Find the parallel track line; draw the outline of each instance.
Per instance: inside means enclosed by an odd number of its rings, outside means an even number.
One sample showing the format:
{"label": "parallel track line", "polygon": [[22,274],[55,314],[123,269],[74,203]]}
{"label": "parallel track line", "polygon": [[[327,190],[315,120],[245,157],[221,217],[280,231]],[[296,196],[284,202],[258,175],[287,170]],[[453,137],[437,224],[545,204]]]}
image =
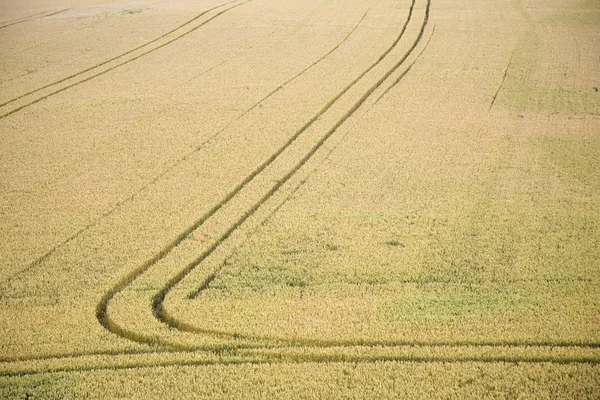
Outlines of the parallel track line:
{"label": "parallel track line", "polygon": [[64,367],[42,370],[0,371],[0,377],[22,377],[31,375],[65,373],[126,370],[137,369],[146,369],[191,366],[197,367],[204,366],[266,365],[301,364],[370,363],[395,362],[418,363],[434,363],[455,364],[474,363],[495,364],[499,363],[510,364],[542,364],[565,365],[600,365],[600,359],[589,357],[573,357],[558,359],[551,357],[507,357],[501,356],[471,357],[467,356],[459,357],[429,356],[373,356],[367,357],[343,355],[328,357],[318,356],[288,357],[282,356],[275,358],[271,355],[271,359],[255,359],[251,357],[241,358],[233,358],[222,360],[174,360],[164,362],[146,363],[133,362],[107,366],[103,365],[80,367]]}
{"label": "parallel track line", "polygon": [[27,22],[32,20],[37,19],[53,16],[67,11],[71,9],[69,8],[65,8],[67,9],[60,9],[62,10],[51,12],[53,11],[46,11],[35,14],[25,17],[13,21],[0,26],[0,29],[2,29],[19,24]]}
{"label": "parallel track line", "polygon": [[[142,343],[155,345],[159,344],[154,336],[151,341],[147,338],[140,338],[138,333],[128,331],[110,321],[107,312],[110,301],[153,265],[165,257],[172,250],[221,209],[257,176],[270,165],[305,131],[355,84],[385,58],[396,46],[402,37],[412,16],[415,0],[412,1],[408,17],[400,33],[389,48],[384,51],[377,60],[348,85],[337,95],[324,106],[320,111],[295,133],[274,153],[235,187],[234,189],[198,220],[150,259],[124,277],[102,297],[96,309],[96,317],[100,324],[108,330],[123,337]],[[174,278],[169,281],[171,285],[176,279],[190,272],[198,264],[194,262],[189,265]],[[200,256],[196,261],[204,257]]]}
{"label": "parallel track line", "polygon": [[[254,0],[247,0],[243,2],[226,9],[220,12],[187,31],[161,44],[134,57],[130,58],[104,70],[53,91],[3,114],[0,116],[0,120],[9,116],[30,106],[38,103],[50,97],[96,78],[154,52],[192,33],[212,20],[226,12],[252,1]],[[111,62],[121,58],[147,46],[161,39],[196,20],[209,12],[233,3],[238,0],[233,0],[205,11],[179,27],[147,43],[120,55],[67,77],[27,93],[1,104],[0,108],[20,99],[50,87],[56,86],[69,80],[76,77],[99,68]]]}

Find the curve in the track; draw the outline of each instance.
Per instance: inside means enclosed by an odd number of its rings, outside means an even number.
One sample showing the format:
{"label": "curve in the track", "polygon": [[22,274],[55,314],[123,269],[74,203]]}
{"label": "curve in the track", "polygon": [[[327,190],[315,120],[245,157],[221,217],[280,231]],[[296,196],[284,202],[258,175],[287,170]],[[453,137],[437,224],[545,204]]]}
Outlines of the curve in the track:
{"label": "curve in the track", "polygon": [[[305,131],[353,86],[384,59],[397,45],[403,36],[412,17],[416,0],[412,0],[407,19],[398,35],[391,45],[380,55],[378,59],[365,70],[322,108],[319,112],[297,131],[274,153],[253,171],[209,211],[149,260],[126,276],[121,280],[102,297],[96,309],[96,316],[101,325],[110,331],[118,335],[140,343],[155,345],[160,344],[171,347],[173,343],[162,343],[154,335],[142,335],[128,330],[111,321],[108,314],[108,306],[112,299],[152,266],[165,257],[176,247],[228,203],[245,187],[278,158]],[[177,284],[237,229],[239,225],[255,212],[262,203],[261,201],[249,210],[217,241],[194,261],[178,273],[175,277],[171,278],[159,293],[153,298],[153,311],[155,316],[160,316],[162,307],[162,301],[167,292]],[[327,138],[324,137],[303,163],[318,149]],[[277,185],[266,195],[270,197],[281,185]],[[357,106],[347,113],[346,120]],[[334,130],[343,122],[342,120]]]}
{"label": "curve in the track", "polygon": [[[565,364],[578,363],[599,364],[600,360],[593,356],[587,357],[565,357],[558,359],[549,356],[531,357],[496,357],[492,356],[486,357],[470,357],[449,358],[432,356],[420,357],[392,356],[358,357],[354,360],[344,356],[342,360],[335,356],[326,357],[318,356],[318,358],[308,355],[301,359],[296,357],[292,360],[288,360],[271,355],[269,360],[242,359],[238,358],[229,360],[211,361],[187,360],[178,361],[160,362],[153,364],[133,364],[129,363],[115,366],[96,366],[72,369],[67,367],[56,369],[51,369],[35,371],[20,371],[0,372],[0,376],[18,376],[30,374],[50,373],[55,372],[90,371],[110,369],[152,368],[170,365],[224,365],[248,363],[257,364],[269,364],[285,362],[339,362],[343,361],[360,362],[401,361],[428,362],[436,362],[440,361],[447,362],[525,362],[540,363],[538,362]],[[403,345],[416,346],[420,345],[429,347],[434,346],[483,346],[487,345],[523,347],[540,346],[540,343],[533,343],[529,344],[520,342],[496,344],[484,343],[451,343],[447,344],[435,343],[424,343],[420,344],[411,342]],[[157,352],[173,353],[175,351],[166,349],[157,348],[153,350],[134,352],[134,354],[141,354]],[[575,345],[568,343],[564,343],[563,346],[576,347],[584,347],[599,348],[600,344],[583,344]],[[91,355],[82,353],[81,355],[66,355],[54,357],[50,356],[43,359],[54,359]],[[416,61],[416,59],[390,87],[386,90],[384,94],[404,76]],[[556,342],[549,342],[544,345],[550,348],[558,346]],[[322,345],[331,346],[329,345],[337,346],[337,343],[322,343]],[[231,335],[228,332],[220,333],[214,332],[218,334]],[[290,346],[280,343],[281,347],[288,347]],[[163,344],[161,343],[151,342],[146,344]],[[370,91],[366,98],[374,91]],[[318,342],[313,344],[319,346]],[[334,131],[341,123],[334,128]],[[252,338],[255,339],[263,340],[260,338]],[[371,345],[369,342],[365,345]],[[398,345],[390,343],[389,345]],[[122,288],[124,289],[129,283]],[[354,341],[352,345],[356,345]],[[97,317],[100,317],[97,312]]]}
{"label": "curve in the track", "polygon": [[[297,164],[282,177],[278,179],[276,184],[256,203],[231,225],[228,230],[192,263],[170,280],[163,287],[154,297],[152,303],[153,313],[158,320],[172,328],[191,333],[207,334],[214,336],[254,342],[264,342],[274,344],[282,344],[323,347],[364,346],[389,346],[408,345],[429,346],[434,345],[487,346],[532,346],[579,347],[600,348],[600,343],[594,342],[568,341],[539,341],[533,340],[511,341],[507,340],[491,341],[459,341],[447,342],[441,341],[431,342],[354,340],[346,341],[322,340],[303,338],[292,339],[281,337],[244,335],[238,332],[223,332],[198,328],[180,321],[168,314],[164,307],[165,296],[198,265],[209,256],[290,179],[319,149],[325,142],[366,100],[394,72],[398,70],[412,53],[422,39],[429,20],[430,0],[428,0],[423,21],[418,34],[411,46],[400,60],[375,84],[357,101],[354,105],[316,144]],[[376,102],[398,84],[403,77],[407,74],[425,50],[433,35],[433,31],[431,36],[423,49],[414,60],[383,92],[377,99]],[[203,291],[206,290],[224,265],[223,263],[209,275],[199,288],[188,296],[191,300],[196,297]]]}
{"label": "curve in the track", "polygon": [[[300,161],[281,178],[277,182],[263,197],[241,216],[221,237],[198,258],[174,277],[154,296],[152,304],[153,313],[158,320],[173,328],[186,327],[185,331],[190,332],[194,331],[191,326],[185,325],[168,314],[163,307],[164,300],[167,294],[195,268],[221,245],[236,230],[251,216],[306,164],[312,157],[341,125],[349,119],[352,115],[383,83],[391,75],[404,63],[422,38],[429,19],[431,1],[428,0],[418,36],[402,58],[362,95],[359,99],[321,138]],[[198,289],[189,295],[190,299],[197,296],[210,285],[222,267],[212,272]],[[397,40],[393,45],[384,55],[385,57],[398,42],[403,35],[412,17],[415,2],[413,2],[406,22]],[[384,58],[380,59],[364,72],[358,79],[362,77],[378,64]],[[327,345],[335,345],[335,342],[327,342]],[[276,153],[275,157],[279,156],[283,151]],[[337,102],[341,95],[333,100]],[[281,342],[278,338],[275,342]],[[234,338],[239,335],[233,334]],[[348,88],[342,94],[346,92]]]}

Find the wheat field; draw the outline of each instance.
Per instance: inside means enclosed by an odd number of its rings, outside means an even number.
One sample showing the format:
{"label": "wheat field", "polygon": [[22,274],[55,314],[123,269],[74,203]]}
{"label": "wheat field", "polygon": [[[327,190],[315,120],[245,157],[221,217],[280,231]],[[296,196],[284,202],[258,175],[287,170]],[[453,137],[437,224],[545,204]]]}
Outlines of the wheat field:
{"label": "wheat field", "polygon": [[1,0],[0,13],[0,399],[115,398],[600,398],[600,3],[596,0],[195,0]]}

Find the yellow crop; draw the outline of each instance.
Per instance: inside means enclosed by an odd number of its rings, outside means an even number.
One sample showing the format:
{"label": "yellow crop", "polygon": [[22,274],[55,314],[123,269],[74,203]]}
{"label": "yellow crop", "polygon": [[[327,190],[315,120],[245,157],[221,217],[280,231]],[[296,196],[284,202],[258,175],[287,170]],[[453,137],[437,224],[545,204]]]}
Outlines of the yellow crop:
{"label": "yellow crop", "polygon": [[0,234],[0,398],[174,398],[599,398],[600,386],[600,82],[597,47],[600,36],[600,5],[580,0],[546,1],[542,6],[532,1],[356,0],[110,1],[54,1],[44,5],[28,0],[0,5]]}

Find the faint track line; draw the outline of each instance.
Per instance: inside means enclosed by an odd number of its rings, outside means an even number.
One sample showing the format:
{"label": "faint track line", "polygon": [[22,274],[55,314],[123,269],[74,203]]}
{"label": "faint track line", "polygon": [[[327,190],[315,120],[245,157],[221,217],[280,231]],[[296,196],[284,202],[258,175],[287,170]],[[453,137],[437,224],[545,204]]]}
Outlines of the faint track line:
{"label": "faint track line", "polygon": [[68,359],[73,359],[85,357],[99,356],[138,355],[156,354],[167,353],[174,353],[174,351],[166,349],[157,348],[150,350],[146,349],[142,350],[119,350],[95,351],[87,352],[83,351],[79,352],[73,352],[57,354],[53,354],[38,356],[26,356],[6,357],[0,358],[0,364],[34,361],[59,360]]}
{"label": "faint track line", "polygon": [[[157,46],[138,55],[123,61],[111,67],[58,89],[0,115],[0,120],[8,116],[57,94],[76,86],[82,84],[122,66],[132,62],[164,47],[188,35],[224,13],[254,0],[246,0],[220,12],[187,31]],[[234,0],[206,10],[187,22],[172,30],[153,40],[117,56],[79,72],[39,88],[8,101],[0,104],[1,108],[23,98],[43,90],[66,82],[81,75],[99,68],[113,61],[117,60],[160,40],[195,21],[209,12],[228,5],[239,0]]]}
{"label": "faint track line", "polygon": [[570,32],[573,38],[576,45],[577,55],[577,61],[578,69],[581,70],[581,46],[578,39],[577,40],[577,35],[572,31],[574,30],[570,30]]}
{"label": "faint track line", "polygon": [[[60,248],[76,239],[82,234],[98,224],[101,220],[109,216],[119,209],[122,205],[131,201],[150,186],[154,184],[175,167],[188,158],[201,147],[197,147],[194,151],[188,153],[174,164],[153,179],[136,192],[124,200],[119,202],[112,208],[58,244],[30,263],[23,269],[5,279],[4,282],[9,282],[19,276],[35,268],[53,254]],[[158,47],[105,71],[57,91],[34,102],[1,116],[0,119],[17,111],[22,108],[42,100],[54,94],[61,92],[81,83],[88,81],[109,71],[139,58],[153,51],[157,50],[190,33],[227,11],[236,7],[247,3],[254,0],[248,0],[245,2],[225,10],[217,14],[192,30]],[[234,0],[208,10],[200,14],[193,19],[152,41],[148,43],[96,66],[50,85],[49,86],[62,82],[76,76],[121,57],[158,40],[180,28],[199,18],[203,15],[215,9],[231,3],[238,0]]]}
{"label": "faint track line", "polygon": [[207,13],[216,9],[237,1],[238,0],[233,0],[204,11],[193,18],[178,26],[158,37],[134,48],[129,50],[126,52],[95,65],[56,81],[48,84],[19,96],[0,104],[0,107],[5,106],[22,98],[38,92],[45,89],[59,84],[83,74],[97,68],[116,60],[158,41],[195,21]]}
{"label": "faint track line", "polygon": [[489,107],[488,112],[492,109],[499,94],[501,90],[504,85],[507,75],[508,72],[512,64],[512,62],[515,52],[514,54],[514,50],[510,57],[509,62],[504,72],[504,74],[500,84],[494,95]]}
{"label": "faint track line", "polygon": [[[349,33],[345,36],[341,42],[340,42],[325,54],[317,60],[312,63],[304,69],[291,78],[287,80],[256,103],[244,114],[248,113],[252,111],[260,104],[275,94],[282,89],[287,85],[302,75],[322,61],[338,49],[356,30],[362,22],[370,10],[370,7],[364,14],[358,22]],[[240,118],[244,116],[243,114]]]}
{"label": "faint track line", "polygon": [[35,14],[15,20],[4,24],[0,26],[0,29],[2,29],[19,24],[31,21],[32,20],[53,16],[70,10],[70,8],[65,8],[67,9],[62,9],[58,11],[46,11]]}
{"label": "faint track line", "polygon": [[341,42],[340,42],[324,55],[301,71],[281,84],[251,106],[251,107],[235,118],[209,138],[204,141],[196,150],[198,150],[206,144],[217,137],[230,127],[234,123],[238,121],[254,110],[257,107],[282,89],[287,85],[302,75],[322,61],[340,47],[355,31],[371,9],[368,9],[362,17],[349,33],[345,36]]}
{"label": "faint track line", "polygon": [[40,17],[49,12],[51,12],[47,10],[45,11],[44,11],[27,16],[10,20],[4,22],[4,25],[0,25],[0,29],[16,24],[22,23],[35,18],[36,17]]}

